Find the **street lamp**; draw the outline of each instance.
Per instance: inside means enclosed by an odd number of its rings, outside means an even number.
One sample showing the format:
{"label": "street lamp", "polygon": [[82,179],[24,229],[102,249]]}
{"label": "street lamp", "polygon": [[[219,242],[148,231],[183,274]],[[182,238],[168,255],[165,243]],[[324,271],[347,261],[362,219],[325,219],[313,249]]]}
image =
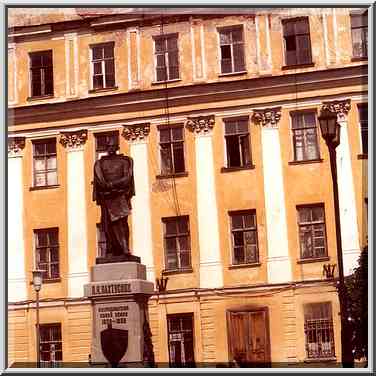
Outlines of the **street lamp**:
{"label": "street lamp", "polygon": [[33,280],[32,283],[34,287],[34,289],[36,293],[36,338],[37,362],[37,366],[39,369],[40,365],[40,340],[39,319],[39,292],[41,289],[43,281],[43,274],[44,270],[36,270],[32,271],[33,276]]}
{"label": "street lamp", "polygon": [[339,280],[337,284],[337,288],[339,297],[341,321],[341,343],[342,361],[343,367],[353,367],[353,359],[351,341],[352,337],[352,333],[349,326],[348,315],[348,297],[347,290],[344,279],[344,273],[342,251],[341,229],[340,222],[337,173],[336,154],[336,148],[340,143],[340,126],[337,121],[337,114],[331,111],[327,108],[323,108],[318,118],[322,135],[328,147],[330,159],[331,172],[333,185],[334,207],[337,250],[337,255],[339,275]]}

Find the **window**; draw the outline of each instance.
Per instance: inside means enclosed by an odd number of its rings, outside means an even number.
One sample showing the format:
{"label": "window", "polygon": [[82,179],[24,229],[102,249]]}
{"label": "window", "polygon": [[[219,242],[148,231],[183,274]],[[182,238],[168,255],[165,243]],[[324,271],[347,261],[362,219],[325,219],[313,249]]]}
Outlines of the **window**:
{"label": "window", "polygon": [[367,58],[368,54],[368,10],[363,13],[351,14],[351,30],[352,38],[353,58]]}
{"label": "window", "polygon": [[306,348],[307,358],[311,358],[315,359],[322,358],[330,358],[335,357],[335,350],[331,303],[313,303],[304,305],[304,327],[306,343]]}
{"label": "window", "polygon": [[34,187],[49,186],[57,185],[57,163],[56,140],[54,139],[43,140],[33,141],[33,173],[34,181],[33,183]]}
{"label": "window", "polygon": [[43,96],[48,95],[53,95],[53,67],[52,50],[48,50],[50,51],[34,52],[29,54],[30,64],[31,93],[31,97]]}
{"label": "window", "polygon": [[257,236],[256,211],[245,211],[243,212],[230,212],[233,250],[233,265],[256,263],[258,262],[258,243]]}
{"label": "window", "polygon": [[119,145],[119,135],[118,131],[113,131],[115,132],[106,132],[95,134],[95,158],[96,160],[100,159],[103,155],[107,155],[107,144],[110,139],[114,139]]}
{"label": "window", "polygon": [[315,160],[319,159],[319,152],[317,131],[316,114],[313,112],[309,112],[305,113],[296,113],[292,114],[292,131],[293,135],[294,155],[294,160],[297,161]]}
{"label": "window", "polygon": [[171,34],[162,36],[154,37],[155,53],[155,57],[156,79],[157,82],[170,80],[179,79],[179,65],[178,42],[178,34]]}
{"label": "window", "polygon": [[225,120],[225,137],[227,160],[227,168],[236,167],[247,167],[251,165],[249,137],[248,124],[248,119],[239,119],[235,120]]}
{"label": "window", "polygon": [[107,88],[111,88],[115,86],[115,74],[114,51],[114,42],[110,42],[91,46],[92,60],[92,87],[95,91],[95,89]]}
{"label": "window", "polygon": [[177,217],[167,218],[162,219],[164,226],[164,237],[166,261],[166,270],[190,269],[191,267],[190,252],[190,246],[189,219],[188,216],[181,216]]}
{"label": "window", "polygon": [[100,223],[96,225],[97,233],[97,257],[104,257],[106,256],[107,244],[104,230],[103,229],[101,223]]}
{"label": "window", "polygon": [[327,256],[325,220],[324,207],[323,205],[315,205],[311,206],[302,206],[297,208],[298,212],[299,230],[301,259],[307,259],[323,257]]}
{"label": "window", "polygon": [[227,312],[227,320],[228,336],[230,355],[230,360],[235,360],[238,364],[246,366],[246,364],[255,363],[259,365],[263,364],[264,366],[270,362],[270,346],[268,322],[268,310],[265,308],[260,310],[249,311]]}
{"label": "window", "polygon": [[235,27],[219,29],[220,46],[221,54],[221,74],[232,73],[241,72],[245,71],[244,46],[243,33],[243,26],[237,26]]}
{"label": "window", "polygon": [[61,324],[59,323],[57,324],[42,324],[39,326],[40,338],[40,351],[41,367],[53,367],[63,360],[62,355],[62,345]]}
{"label": "window", "polygon": [[194,366],[193,329],[193,316],[192,312],[187,314],[171,315],[167,315],[168,333],[169,356],[170,366],[185,366],[190,367]]}
{"label": "window", "polygon": [[50,229],[43,229],[34,231],[35,237],[36,261],[36,265],[39,270],[44,270],[43,275],[43,280],[52,280],[60,278],[59,265],[59,253],[58,232],[58,228],[52,228]]}
{"label": "window", "polygon": [[360,129],[361,133],[362,149],[362,153],[364,154],[368,154],[368,104],[363,104],[358,106],[358,110]]}
{"label": "window", "polygon": [[160,129],[160,146],[161,168],[161,175],[167,175],[185,172],[184,154],[184,150],[183,127],[164,128],[165,127]]}
{"label": "window", "polygon": [[302,18],[297,18],[293,19],[283,20],[283,34],[284,38],[285,60],[285,64],[288,66],[295,65],[308,64],[312,63],[311,52],[310,34],[308,17],[304,17]]}

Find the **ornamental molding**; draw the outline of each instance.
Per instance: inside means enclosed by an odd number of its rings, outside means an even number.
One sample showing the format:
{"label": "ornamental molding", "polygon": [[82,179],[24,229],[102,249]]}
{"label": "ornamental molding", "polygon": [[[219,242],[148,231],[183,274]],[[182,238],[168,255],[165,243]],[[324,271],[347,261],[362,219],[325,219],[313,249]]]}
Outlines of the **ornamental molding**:
{"label": "ornamental molding", "polygon": [[328,110],[337,114],[337,117],[338,121],[344,121],[347,119],[347,115],[351,108],[351,99],[346,99],[344,100],[337,100],[329,102],[323,102],[322,109],[323,110]]}
{"label": "ornamental molding", "polygon": [[260,124],[264,127],[269,128],[278,128],[278,123],[281,117],[281,107],[273,107],[275,108],[255,109],[253,111],[252,119],[256,124]]}
{"label": "ornamental molding", "polygon": [[25,148],[26,142],[26,138],[24,137],[9,137],[8,140],[8,155],[11,156],[21,156],[22,154],[23,149]]}
{"label": "ornamental molding", "polygon": [[215,116],[213,115],[207,115],[205,116],[189,117],[186,122],[186,126],[190,131],[195,133],[198,134],[207,134],[212,131],[213,128],[215,124]]}
{"label": "ornamental molding", "polygon": [[78,131],[73,131],[61,132],[60,135],[60,143],[65,147],[71,149],[78,149],[82,148],[84,144],[85,144],[88,137],[87,132],[87,130],[76,130]]}
{"label": "ornamental molding", "polygon": [[150,132],[150,123],[139,123],[141,124],[123,125],[123,130],[122,135],[127,141],[132,142],[146,141],[146,139]]}

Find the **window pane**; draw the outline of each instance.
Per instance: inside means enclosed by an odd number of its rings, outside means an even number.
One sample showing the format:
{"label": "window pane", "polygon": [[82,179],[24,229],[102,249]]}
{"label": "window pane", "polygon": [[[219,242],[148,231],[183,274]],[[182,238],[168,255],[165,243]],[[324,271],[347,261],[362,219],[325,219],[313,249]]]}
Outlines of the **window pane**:
{"label": "window pane", "polygon": [[35,186],[45,186],[46,184],[46,177],[44,173],[40,174],[36,173],[35,176]]}
{"label": "window pane", "polygon": [[244,55],[244,51],[243,44],[235,44],[233,45],[234,61],[234,70],[235,72],[239,72],[245,70]]}
{"label": "window pane", "polygon": [[168,56],[169,64],[170,67],[177,67],[179,64],[178,56],[178,52],[170,52]]}
{"label": "window pane", "polygon": [[185,268],[190,267],[190,253],[188,252],[184,252],[180,254],[180,263],[182,268]]}
{"label": "window pane", "polygon": [[55,262],[59,261],[59,255],[58,248],[50,248],[50,250],[51,262]]}
{"label": "window pane", "polygon": [[177,49],[177,38],[175,37],[171,38],[168,38],[167,41],[167,48],[169,52],[172,51],[178,50]]}
{"label": "window pane", "polygon": [[155,40],[155,52],[163,52],[165,51],[165,47],[166,43],[165,39],[161,38],[159,38]]}
{"label": "window pane", "polygon": [[169,174],[173,172],[172,165],[172,161],[171,148],[170,144],[161,144],[161,150],[160,148],[161,158],[161,172],[164,174]]}
{"label": "window pane", "polygon": [[299,213],[299,223],[304,223],[311,222],[311,212],[310,208],[300,208],[298,209]]}
{"label": "window pane", "polygon": [[53,71],[52,67],[50,68],[45,68],[45,80],[44,82],[45,86],[45,90],[44,94],[46,95],[53,94]]}
{"label": "window pane", "polygon": [[298,64],[302,64],[311,63],[311,57],[310,40],[309,35],[300,35],[296,37],[297,45],[297,62]]}
{"label": "window pane", "polygon": [[166,65],[165,55],[163,54],[159,54],[161,55],[156,55],[157,58],[156,62],[157,60],[157,67],[165,67]]}
{"label": "window pane", "polygon": [[108,45],[104,47],[104,58],[109,58],[114,57],[114,49],[113,45]]}
{"label": "window pane", "polygon": [[106,74],[105,78],[106,80],[106,87],[114,87],[115,85],[115,76],[112,74]]}
{"label": "window pane", "polygon": [[47,169],[56,169],[56,157],[48,157],[47,160]]}
{"label": "window pane", "polygon": [[316,127],[316,117],[315,113],[307,113],[305,114],[304,115],[304,126],[307,127]]}
{"label": "window pane", "polygon": [[220,43],[221,45],[226,44],[230,44],[231,42],[230,32],[227,32],[223,31],[221,32],[220,33]]}
{"label": "window pane", "polygon": [[247,228],[254,228],[255,226],[255,216],[252,214],[246,214],[248,215],[244,215],[244,226]]}
{"label": "window pane", "polygon": [[40,263],[44,263],[48,262],[47,253],[47,252],[46,248],[41,248],[38,250],[39,262]]}
{"label": "window pane", "polygon": [[92,50],[93,60],[102,59],[103,57],[103,48],[101,47],[94,47]]}
{"label": "window pane", "polygon": [[168,255],[167,256],[167,269],[178,269],[177,256],[175,255],[170,255],[172,254]]}
{"label": "window pane", "polygon": [[94,89],[103,88],[103,76],[101,75],[99,76],[93,76],[93,87]]}
{"label": "window pane", "polygon": [[177,141],[183,140],[183,128],[181,127],[177,128],[173,128],[171,129],[172,133],[172,140]]}
{"label": "window pane", "polygon": [[57,175],[56,171],[51,171],[53,172],[47,172],[47,185],[57,185]]}
{"label": "window pane", "polygon": [[102,62],[94,62],[93,65],[93,70],[94,74],[102,74]]}
{"label": "window pane", "polygon": [[176,144],[176,142],[173,146],[174,158],[174,171],[175,173],[184,172],[185,170],[184,158],[184,154],[183,143],[180,143]]}
{"label": "window pane", "polygon": [[244,249],[241,245],[240,247],[234,247],[234,264],[238,264],[246,262],[245,261]]}
{"label": "window pane", "polygon": [[295,36],[285,37],[285,43],[286,51],[296,51],[296,41]]}
{"label": "window pane", "polygon": [[180,251],[181,250],[189,250],[190,248],[189,241],[189,237],[185,236],[180,236],[178,240],[179,242]]}
{"label": "window pane", "polygon": [[30,66],[31,68],[40,67],[42,64],[42,59],[41,54],[37,53],[33,53],[29,55],[30,57]]}
{"label": "window pane", "polygon": [[157,81],[164,81],[168,78],[166,78],[167,71],[166,73],[166,68],[164,67],[162,68],[156,68],[156,77]]}
{"label": "window pane", "polygon": [[59,278],[59,265],[57,262],[56,264],[52,264],[51,267],[51,278]]}
{"label": "window pane", "polygon": [[226,167],[241,167],[241,162],[240,151],[239,140],[238,136],[226,136],[226,145],[228,161],[228,166]]}
{"label": "window pane", "polygon": [[167,128],[169,129],[161,129],[160,132],[160,142],[170,142],[171,140],[171,129]]}
{"label": "window pane", "polygon": [[241,150],[242,161],[241,165],[243,166],[247,166],[250,165],[250,158],[249,137],[247,136],[242,136],[241,138],[240,136]]}
{"label": "window pane", "polygon": [[237,122],[237,132],[240,133],[248,133],[248,121],[246,120],[241,120]]}
{"label": "window pane", "polygon": [[236,124],[236,122],[232,121],[226,121],[225,124],[225,133],[226,135],[235,134],[237,133]]}
{"label": "window pane", "polygon": [[42,143],[34,143],[33,145],[34,151],[34,155],[44,155],[46,152],[46,144]]}
{"label": "window pane", "polygon": [[231,216],[232,220],[232,228],[235,229],[239,229],[243,228],[243,216],[241,215],[233,215]]}
{"label": "window pane", "polygon": [[296,20],[295,23],[295,32],[298,34],[308,34],[309,32],[309,24],[307,19],[302,19],[300,20]]}
{"label": "window pane", "polygon": [[188,220],[185,218],[180,218],[178,221],[178,231],[180,234],[184,234],[189,232],[188,224]]}
{"label": "window pane", "polygon": [[242,28],[235,28],[232,32],[232,42],[242,42],[243,40],[243,32]]}
{"label": "window pane", "polygon": [[171,235],[177,234],[177,226],[176,221],[167,221],[166,220],[165,225],[166,234]]}
{"label": "window pane", "polygon": [[293,22],[284,22],[283,25],[283,34],[284,36],[288,36],[295,35],[295,31],[294,24]]}
{"label": "window pane", "polygon": [[39,171],[45,171],[46,167],[46,161],[44,157],[34,157],[34,169],[36,172]]}
{"label": "window pane", "polygon": [[34,96],[38,96],[42,95],[41,78],[41,73],[39,69],[33,69],[31,72],[32,75],[31,80],[32,91],[31,95]]}
{"label": "window pane", "polygon": [[233,235],[234,242],[234,246],[242,246],[244,245],[243,232],[239,231],[240,232],[234,232]]}
{"label": "window pane", "polygon": [[56,154],[56,142],[54,141],[52,142],[50,142],[46,143],[46,150],[47,154]]}
{"label": "window pane", "polygon": [[105,71],[106,75],[114,75],[115,72],[114,67],[114,60],[112,59],[110,60],[106,60],[105,63]]}
{"label": "window pane", "polygon": [[223,45],[225,46],[221,46],[221,56],[222,60],[231,59],[231,46],[229,45]]}

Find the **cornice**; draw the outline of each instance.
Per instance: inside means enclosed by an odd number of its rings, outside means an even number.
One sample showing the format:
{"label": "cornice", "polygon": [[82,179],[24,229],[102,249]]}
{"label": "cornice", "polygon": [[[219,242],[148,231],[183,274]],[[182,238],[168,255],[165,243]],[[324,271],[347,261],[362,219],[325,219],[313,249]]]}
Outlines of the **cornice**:
{"label": "cornice", "polygon": [[86,141],[88,136],[87,134],[87,130],[76,130],[78,131],[65,132],[61,132],[60,140],[59,140],[62,145],[67,148],[72,150],[82,148]]}
{"label": "cornice", "polygon": [[9,137],[8,140],[8,156],[11,157],[21,156],[26,144],[26,138],[24,137]]}
{"label": "cornice", "polygon": [[206,134],[211,132],[215,124],[215,116],[213,115],[207,115],[205,116],[189,117],[186,122],[186,126],[190,131],[195,133],[198,134]]}
{"label": "cornice", "polygon": [[261,124],[263,127],[268,128],[278,128],[278,123],[281,117],[281,107],[274,107],[272,108],[258,109],[254,109],[253,111],[252,120],[257,124]]}
{"label": "cornice", "polygon": [[124,125],[123,128],[122,135],[126,140],[130,142],[145,141],[150,132],[150,123],[139,123],[141,124]]}

